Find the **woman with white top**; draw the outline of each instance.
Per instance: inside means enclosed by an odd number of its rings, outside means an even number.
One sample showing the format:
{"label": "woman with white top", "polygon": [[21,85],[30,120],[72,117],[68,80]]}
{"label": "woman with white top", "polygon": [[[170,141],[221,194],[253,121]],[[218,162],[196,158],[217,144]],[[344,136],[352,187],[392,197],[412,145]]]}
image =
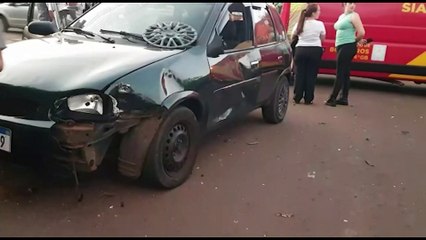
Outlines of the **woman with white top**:
{"label": "woman with white top", "polygon": [[323,22],[318,20],[320,13],[320,8],[318,4],[314,3],[309,3],[304,11],[302,11],[298,22],[293,31],[293,35],[297,35],[299,40],[296,45],[295,61],[296,69],[296,79],[293,99],[295,103],[300,103],[301,99],[304,98],[304,104],[312,104],[314,97],[314,90],[320,63],[323,52],[322,41],[324,41],[326,32]]}

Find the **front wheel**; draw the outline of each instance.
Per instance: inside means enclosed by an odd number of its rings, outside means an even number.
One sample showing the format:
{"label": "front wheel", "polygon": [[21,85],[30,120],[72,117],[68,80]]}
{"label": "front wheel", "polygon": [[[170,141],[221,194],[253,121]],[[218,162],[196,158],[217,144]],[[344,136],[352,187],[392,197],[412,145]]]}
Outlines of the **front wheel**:
{"label": "front wheel", "polygon": [[274,123],[274,124],[282,122],[284,118],[287,111],[289,98],[289,84],[286,78],[284,78],[278,83],[272,96],[272,98],[267,104],[262,107],[262,112],[263,118],[266,122],[270,123]]}
{"label": "front wheel", "polygon": [[193,112],[189,109],[185,107],[178,107],[169,114],[161,125],[151,144],[144,168],[143,169],[142,178],[158,186],[165,188],[174,188],[182,184],[191,175],[196,159],[198,148],[198,144],[200,132],[198,122]]}

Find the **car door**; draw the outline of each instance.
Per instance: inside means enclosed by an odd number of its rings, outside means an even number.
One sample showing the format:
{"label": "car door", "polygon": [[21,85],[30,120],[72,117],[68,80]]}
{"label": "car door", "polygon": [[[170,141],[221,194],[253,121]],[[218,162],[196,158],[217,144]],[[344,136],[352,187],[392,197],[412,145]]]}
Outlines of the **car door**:
{"label": "car door", "polygon": [[30,3],[26,3],[20,2],[22,3],[16,2],[18,3],[10,3],[8,10],[9,19],[9,23],[10,27],[23,28],[26,24],[26,18],[28,10]]}
{"label": "car door", "polygon": [[213,86],[213,95],[210,102],[210,110],[209,122],[214,125],[222,121],[236,117],[248,112],[255,107],[258,92],[259,82],[259,76],[258,65],[260,58],[260,54],[253,44],[253,24],[251,18],[251,4],[233,3],[225,6],[224,10],[220,16],[215,28],[218,33],[222,37],[225,50],[224,53],[215,58],[208,57],[208,61],[210,66],[210,78]]}
{"label": "car door", "polygon": [[260,105],[267,100],[274,91],[276,83],[281,73],[289,63],[290,55],[288,48],[284,43],[285,35],[282,25],[280,25],[281,32],[277,31],[273,18],[271,14],[273,9],[269,9],[267,4],[257,3],[253,3],[252,13],[254,28],[254,38],[255,46],[259,49],[261,57],[259,64],[260,76],[260,87],[257,101]]}

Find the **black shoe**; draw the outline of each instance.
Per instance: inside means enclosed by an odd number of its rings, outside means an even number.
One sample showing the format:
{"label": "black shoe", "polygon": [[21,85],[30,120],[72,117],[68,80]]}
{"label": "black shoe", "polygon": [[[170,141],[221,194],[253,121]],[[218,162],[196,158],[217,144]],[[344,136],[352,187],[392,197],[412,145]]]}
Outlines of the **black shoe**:
{"label": "black shoe", "polygon": [[300,102],[300,100],[295,100],[297,99],[293,98],[294,103],[299,104]]}
{"label": "black shoe", "polygon": [[336,104],[340,105],[344,105],[347,106],[348,105],[348,101],[347,100],[339,99],[337,101],[336,99]]}
{"label": "black shoe", "polygon": [[304,101],[305,106],[306,105],[310,105],[314,103],[311,101]]}
{"label": "black shoe", "polygon": [[336,107],[336,100],[335,100],[330,99],[326,101],[325,104],[326,105],[333,107]]}

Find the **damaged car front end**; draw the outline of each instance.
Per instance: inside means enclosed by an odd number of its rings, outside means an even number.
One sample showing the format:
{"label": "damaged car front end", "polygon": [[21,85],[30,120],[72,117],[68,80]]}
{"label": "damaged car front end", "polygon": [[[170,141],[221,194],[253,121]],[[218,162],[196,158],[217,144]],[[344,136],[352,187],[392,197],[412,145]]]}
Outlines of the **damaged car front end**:
{"label": "damaged car front end", "polygon": [[68,156],[59,155],[53,156],[57,159],[62,159],[66,162],[71,162],[76,165],[77,171],[94,171],[101,163],[112,139],[113,134],[127,128],[132,127],[131,121],[119,120],[119,110],[117,107],[117,100],[111,96],[100,93],[93,93],[89,94],[83,94],[56,100],[53,107],[50,111],[50,117],[55,123],[51,128],[51,135],[56,144]]}
{"label": "damaged car front end", "polygon": [[140,176],[140,167],[135,169],[132,164],[126,169],[125,153],[134,151],[137,148],[148,148],[160,122],[161,116],[166,109],[150,100],[141,96],[140,94],[136,94],[129,84],[118,83],[112,90],[111,95],[100,92],[81,94],[63,98],[55,101],[49,113],[50,117],[55,123],[51,128],[50,132],[55,144],[61,150],[54,153],[54,158],[70,165],[71,164],[75,165],[77,171],[88,172],[95,171],[102,162],[107,152],[114,137],[118,134],[122,135],[128,133],[130,129],[139,125],[143,125],[144,136],[143,140],[136,141],[137,145],[130,147],[129,144],[121,144],[122,151],[119,160],[122,164],[117,165],[121,168],[119,170],[123,175],[136,178]]}
{"label": "damaged car front end", "polygon": [[[0,148],[13,156],[17,161],[26,160],[36,165],[41,160],[69,167],[75,165],[78,171],[90,172],[95,171],[102,162],[111,143],[117,135],[124,134],[131,128],[150,118],[155,118],[158,126],[160,116],[164,109],[161,105],[162,97],[156,97],[156,103],[142,91],[134,91],[135,85],[148,86],[161,77],[161,72],[150,81],[140,82],[141,74],[144,75],[144,67],[155,61],[159,61],[182,52],[182,50],[163,51],[159,49],[148,50],[131,46],[117,46],[107,43],[100,43],[92,41],[85,41],[73,36],[59,35],[51,38],[23,41],[11,45],[2,53],[7,62],[6,66],[0,77],[0,130],[4,139],[4,148]],[[137,76],[138,82],[126,83],[126,77],[130,72]],[[146,131],[154,132],[156,128],[150,128]],[[140,176],[140,169],[138,174],[134,173],[135,178]],[[47,68],[53,66],[52,70]],[[169,89],[171,93],[175,90]]]}
{"label": "damaged car front end", "polygon": [[[3,150],[9,152],[19,160],[29,161],[35,163],[40,161],[36,158],[43,158],[51,164],[57,164],[63,166],[74,167],[81,172],[94,172],[102,162],[114,137],[118,134],[124,134],[131,128],[151,118],[155,119],[154,123],[159,124],[162,107],[146,101],[143,106],[150,105],[151,111],[139,111],[126,108],[126,104],[122,104],[124,111],[118,108],[118,101],[125,103],[136,99],[134,93],[128,93],[129,85],[118,84],[115,91],[117,99],[111,95],[100,92],[81,93],[59,98],[60,94],[51,94],[38,90],[27,90],[33,96],[40,95],[39,101],[27,99],[24,94],[12,94],[20,96],[11,98],[2,93],[0,108],[0,125],[2,130]],[[17,87],[1,85],[0,89],[4,94]],[[155,126],[145,130],[149,132],[155,132]],[[141,103],[132,102],[141,106]],[[20,86],[18,89],[24,90]]]}
{"label": "damaged car front end", "polygon": [[[240,117],[258,108],[262,108],[262,114],[266,122],[277,123],[283,121],[288,105],[288,85],[286,77],[289,73],[291,51],[278,15],[269,13],[275,10],[266,4],[238,3],[101,3],[57,33],[50,22],[34,21],[27,26],[31,33],[47,37],[27,40],[10,44],[3,52],[5,66],[0,76],[0,152],[12,155],[16,160],[23,159],[35,164],[41,160],[50,164],[60,164],[75,172],[94,172],[102,163],[111,149],[116,151],[113,161],[119,173],[129,178],[147,180],[163,188],[174,188],[185,182],[192,172],[196,159],[198,147],[202,134]],[[269,25],[269,43],[256,42],[252,20]],[[226,33],[234,30],[244,33],[239,35]]]}

